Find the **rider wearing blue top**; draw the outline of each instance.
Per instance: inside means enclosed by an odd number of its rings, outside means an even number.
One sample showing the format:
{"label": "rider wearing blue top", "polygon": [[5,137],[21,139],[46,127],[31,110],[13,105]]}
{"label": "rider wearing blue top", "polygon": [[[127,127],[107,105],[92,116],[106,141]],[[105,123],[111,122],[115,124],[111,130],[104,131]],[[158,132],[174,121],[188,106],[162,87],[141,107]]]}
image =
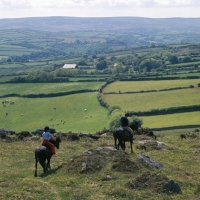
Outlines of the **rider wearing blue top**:
{"label": "rider wearing blue top", "polygon": [[43,139],[42,144],[45,145],[49,146],[49,147],[51,150],[51,154],[55,154],[55,148],[53,144],[48,140],[50,140],[52,136],[50,132],[49,133],[50,130],[48,126],[47,125],[44,129],[44,131],[42,135]]}

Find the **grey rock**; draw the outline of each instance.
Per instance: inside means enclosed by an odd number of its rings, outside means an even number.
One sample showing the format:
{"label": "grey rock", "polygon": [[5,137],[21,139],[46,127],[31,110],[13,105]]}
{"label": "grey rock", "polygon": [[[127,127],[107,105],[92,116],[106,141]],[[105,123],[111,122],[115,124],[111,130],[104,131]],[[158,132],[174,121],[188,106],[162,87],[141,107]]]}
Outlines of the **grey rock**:
{"label": "grey rock", "polygon": [[182,192],[180,187],[177,183],[172,180],[169,181],[163,184],[163,191],[167,194],[172,194],[176,193],[181,194]]}
{"label": "grey rock", "polygon": [[140,153],[138,157],[140,160],[148,165],[152,168],[158,169],[163,167],[162,163],[159,162],[154,160],[148,156],[147,157],[144,153]]}

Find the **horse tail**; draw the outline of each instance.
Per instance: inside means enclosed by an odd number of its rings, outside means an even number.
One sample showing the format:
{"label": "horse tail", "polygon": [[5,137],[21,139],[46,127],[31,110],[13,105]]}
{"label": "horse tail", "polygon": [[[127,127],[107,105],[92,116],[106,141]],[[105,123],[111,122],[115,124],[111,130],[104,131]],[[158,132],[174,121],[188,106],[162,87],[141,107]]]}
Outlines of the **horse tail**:
{"label": "horse tail", "polygon": [[119,144],[124,151],[125,149],[125,141],[120,139],[119,140]]}
{"label": "horse tail", "polygon": [[118,137],[119,143],[119,144],[124,151],[125,149],[125,132],[124,128],[121,136],[120,134],[120,140]]}
{"label": "horse tail", "polygon": [[[124,135],[124,131],[120,130],[121,129],[117,129],[113,131],[113,135],[115,142],[115,148],[116,146],[118,150],[119,148],[120,145],[122,149],[125,150],[125,146]],[[118,146],[116,143],[118,139]]]}
{"label": "horse tail", "polygon": [[44,169],[45,167],[45,159],[46,161],[45,149],[41,149],[38,151],[37,158],[40,164]]}
{"label": "horse tail", "polygon": [[38,156],[38,149],[36,149],[35,152],[35,177],[37,177],[37,170]]}
{"label": "horse tail", "polygon": [[46,155],[46,148],[42,146],[42,147],[37,148],[35,151],[35,178],[37,175],[37,163],[39,162],[43,169],[43,171],[44,173],[46,169],[45,162],[47,156]]}

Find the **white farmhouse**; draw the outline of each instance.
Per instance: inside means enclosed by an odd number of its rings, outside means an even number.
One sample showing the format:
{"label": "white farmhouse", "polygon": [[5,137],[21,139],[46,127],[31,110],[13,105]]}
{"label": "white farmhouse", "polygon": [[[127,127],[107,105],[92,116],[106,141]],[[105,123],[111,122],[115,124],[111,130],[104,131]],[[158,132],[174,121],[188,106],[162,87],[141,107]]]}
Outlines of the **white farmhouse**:
{"label": "white farmhouse", "polygon": [[77,68],[77,65],[75,64],[66,64],[61,68],[69,69],[73,69]]}

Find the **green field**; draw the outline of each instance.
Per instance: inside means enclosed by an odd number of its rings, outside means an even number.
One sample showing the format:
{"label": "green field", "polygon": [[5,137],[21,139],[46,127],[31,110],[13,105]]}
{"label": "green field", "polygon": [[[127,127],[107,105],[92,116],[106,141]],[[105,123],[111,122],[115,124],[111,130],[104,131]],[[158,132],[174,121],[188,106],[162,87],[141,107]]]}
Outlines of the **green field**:
{"label": "green field", "polygon": [[119,89],[121,93],[126,92],[135,92],[145,90],[143,91],[152,90],[157,90],[173,88],[180,87],[188,87],[191,85],[193,85],[195,87],[200,83],[200,79],[183,79],[179,80],[161,80],[153,81],[155,80],[149,81],[117,81],[109,85],[102,91],[106,93],[111,92],[119,93]]}
{"label": "green field", "polygon": [[[6,107],[1,106],[1,113],[0,117],[2,128],[10,128],[16,131],[28,130],[31,131],[43,127],[48,124],[49,126],[54,128],[58,131],[66,132],[70,130],[73,131],[96,132],[104,128],[109,128],[110,118],[106,109],[101,107],[97,99],[97,92],[91,92],[93,93],[88,93],[49,98],[15,98],[13,97],[1,98],[0,101],[9,100],[14,102],[14,105],[7,104]],[[130,94],[104,94],[102,97],[105,102],[111,106],[120,106],[122,112],[129,111],[148,111],[153,109],[157,109],[182,106],[199,105],[200,99],[199,88],[194,88],[168,91]],[[22,95],[31,94],[46,94],[72,91],[84,89],[98,90],[105,82],[72,82],[68,83],[43,83],[11,84],[0,84],[0,96],[15,93]],[[176,81],[159,81],[152,81],[116,82],[107,86],[104,90],[108,92],[114,91],[117,92],[119,88],[124,92],[141,90],[162,89],[192,85],[190,84],[196,85],[200,80],[178,80]],[[200,118],[199,112],[191,112],[171,115],[163,115],[147,117],[142,117],[144,127],[158,128],[171,126],[186,125],[194,125],[199,124]],[[87,112],[83,111],[86,107]],[[50,121],[51,117],[55,120]],[[9,116],[5,116],[7,112]]]}
{"label": "green field", "polygon": [[[93,133],[100,130],[104,130],[104,127],[108,128],[108,124],[109,120],[107,115],[107,111],[105,108],[101,107],[97,99],[97,92],[92,92],[94,93],[89,93],[50,98],[41,98],[43,99],[35,98],[34,99],[28,98],[6,98],[16,103],[13,105],[7,104],[5,108],[1,105],[0,119],[1,123],[1,128],[9,128],[13,130],[18,132],[24,130],[30,131],[34,131],[39,128],[42,128],[46,125],[56,129],[56,131],[66,132],[70,131],[87,132]],[[0,98],[0,101],[6,100],[1,98]],[[6,112],[8,114],[6,117]],[[53,118],[53,120],[49,119]],[[84,110],[87,109],[87,111]]]}
{"label": "green field", "polygon": [[182,77],[180,78],[195,76],[199,76],[200,78],[200,72],[195,72],[197,73],[193,72],[191,73],[175,73],[167,75],[162,75],[162,77],[180,77],[178,78]]}
{"label": "green field", "polygon": [[70,83],[30,83],[22,84],[24,83],[18,84],[0,84],[0,96],[7,94],[11,94],[16,93],[21,95],[30,94],[46,94],[53,93],[66,92],[80,90],[87,90],[85,89],[93,90],[97,90],[101,87],[100,86],[104,84],[104,82],[72,82],[74,83],[68,82]]}
{"label": "green field", "polygon": [[[163,115],[154,116],[150,116],[146,117],[146,116],[141,117],[143,120],[143,125],[144,127],[155,128],[159,128],[175,126],[180,126],[195,125],[199,125],[199,129],[200,127],[200,112],[198,111],[196,112],[189,112],[173,114]],[[183,131],[184,133],[184,130]]]}
{"label": "green field", "polygon": [[112,106],[120,106],[122,110],[127,111],[125,110],[134,111],[146,111],[154,109],[159,109],[173,107],[187,106],[194,105],[198,105],[200,104],[200,100],[199,89],[195,88],[193,89],[185,89],[169,91],[157,92],[140,93],[132,94],[106,94],[102,95],[103,100],[109,105]]}
{"label": "green field", "polygon": [[[8,64],[0,64],[0,68],[2,68],[7,69],[8,67],[8,69],[13,68],[13,69],[21,67],[25,66],[24,65],[20,63],[8,63],[10,64],[6,63]],[[1,70],[2,70],[3,69],[1,69]]]}
{"label": "green field", "polygon": [[17,76],[3,76],[1,77],[0,78],[0,82],[10,81],[12,79],[16,77]]}
{"label": "green field", "polygon": [[24,54],[30,54],[39,50],[34,49],[31,49],[19,46],[9,45],[0,44],[0,55],[3,56],[10,56],[15,55],[20,56]]}
{"label": "green field", "polygon": [[[200,100],[199,89],[197,85],[200,81],[199,79],[195,79],[187,80],[173,80],[151,81],[144,81],[122,82],[115,82],[107,86],[103,91],[102,99],[110,106],[118,106],[124,111],[135,111],[133,112],[142,111],[149,111],[155,109],[159,109],[184,106],[199,105]],[[158,128],[183,125],[195,125],[200,124],[200,112],[190,112],[186,113],[182,113],[163,115],[142,117],[143,121],[143,127]],[[173,88],[180,87],[187,87],[191,85],[195,86],[195,88],[175,90],[170,91],[156,92],[146,92],[131,94],[122,94],[124,92],[132,92],[153,90],[157,90]],[[120,90],[121,94],[105,94],[112,92],[119,93]]]}
{"label": "green field", "polygon": [[166,66],[169,68],[174,68],[179,67],[177,68],[184,67],[192,66],[196,65],[200,65],[200,62],[198,61],[194,61],[196,62],[189,62],[185,63],[171,64]]}

